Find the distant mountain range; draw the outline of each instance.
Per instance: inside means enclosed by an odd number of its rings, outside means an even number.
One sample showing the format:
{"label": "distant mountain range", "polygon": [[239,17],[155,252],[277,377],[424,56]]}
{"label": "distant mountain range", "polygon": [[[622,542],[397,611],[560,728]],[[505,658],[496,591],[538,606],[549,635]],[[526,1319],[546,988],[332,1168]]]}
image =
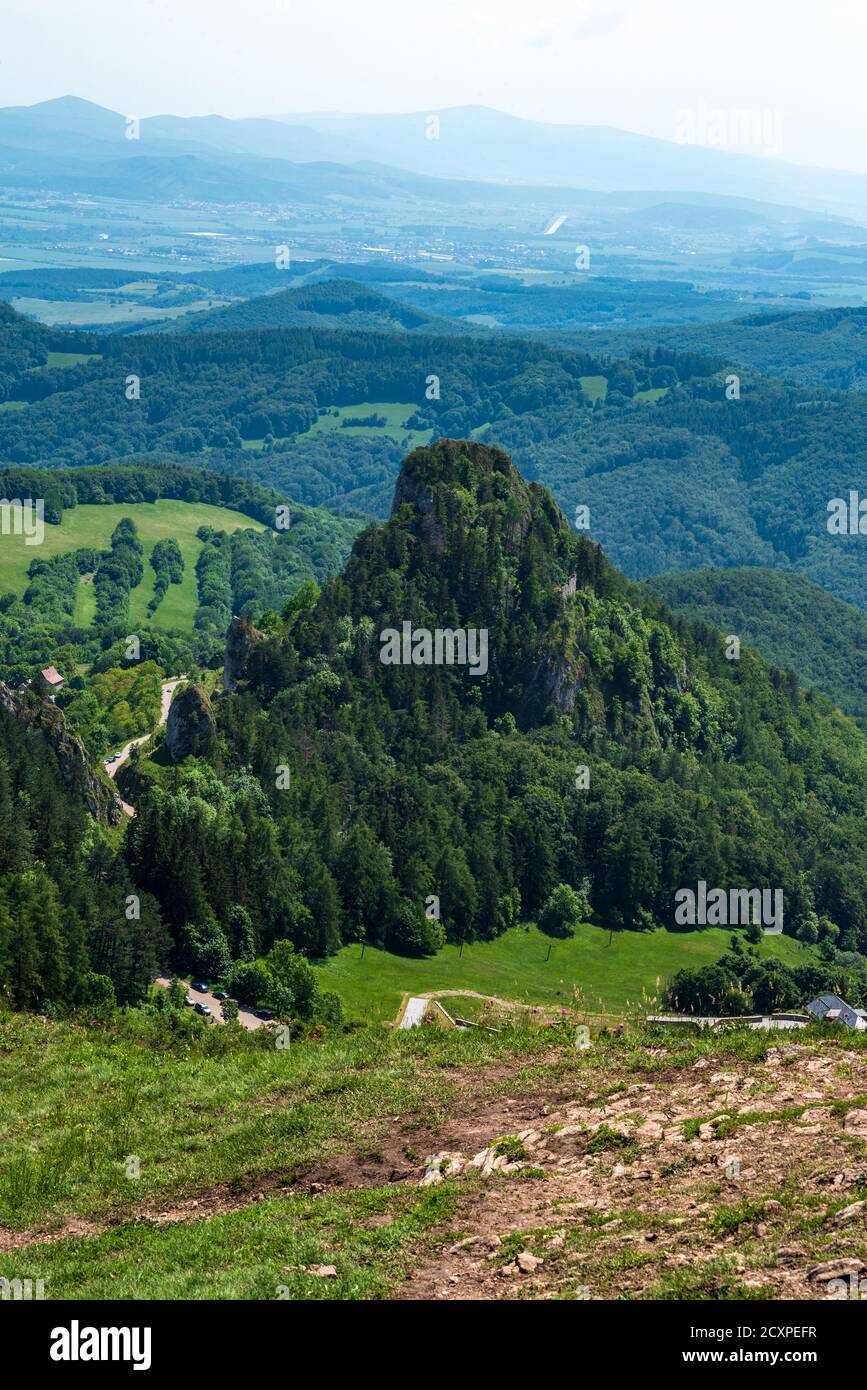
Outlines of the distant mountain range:
{"label": "distant mountain range", "polygon": [[867,176],[805,168],[756,154],[735,154],[697,144],[681,144],[603,126],[551,124],[527,120],[479,105],[396,115],[322,115],[282,116],[278,118],[364,150],[367,156],[392,165],[439,176],[581,187],[590,190],[676,190],[731,195],[778,203],[789,203],[839,213],[867,212]]}
{"label": "distant mountain range", "polygon": [[867,176],[802,168],[779,160],[656,139],[605,127],[542,124],[478,106],[404,115],[249,118],[154,116],[138,120],[71,95],[33,105],[0,108],[0,181],[18,186],[50,186],[112,196],[147,197],[183,194],[190,199],[284,201],[312,201],[327,192],[359,197],[418,196],[442,203],[497,198],[514,207],[537,201],[539,188],[557,189],[555,212],[569,214],[590,198],[598,204],[600,194],[640,190],[652,205],[663,193],[674,206],[686,202],[709,208],[733,198],[840,215],[867,216]]}

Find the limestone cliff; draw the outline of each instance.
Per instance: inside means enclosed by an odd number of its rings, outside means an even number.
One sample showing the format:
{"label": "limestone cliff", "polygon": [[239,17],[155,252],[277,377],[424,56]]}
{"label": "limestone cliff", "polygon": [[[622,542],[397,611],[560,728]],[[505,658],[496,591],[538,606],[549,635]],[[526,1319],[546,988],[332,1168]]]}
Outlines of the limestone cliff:
{"label": "limestone cliff", "polygon": [[234,691],[239,681],[245,679],[250,658],[256,647],[265,639],[265,635],[256,629],[250,621],[243,617],[233,616],[227,634],[223,676],[223,686],[226,691]]}
{"label": "limestone cliff", "polygon": [[119,825],[123,817],[120,799],[110,781],[95,768],[81,739],[67,727],[63,713],[55,704],[42,698],[32,689],[19,694],[0,681],[0,706],[23,724],[41,732],[55,751],[64,781],[71,789],[80,793],[89,812],[102,824]]}

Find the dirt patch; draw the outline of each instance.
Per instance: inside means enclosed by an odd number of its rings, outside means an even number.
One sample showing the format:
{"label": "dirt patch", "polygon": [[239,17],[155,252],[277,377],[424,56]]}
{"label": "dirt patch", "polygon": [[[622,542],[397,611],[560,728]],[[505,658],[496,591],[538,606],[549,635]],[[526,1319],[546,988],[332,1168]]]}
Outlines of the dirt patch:
{"label": "dirt patch", "polygon": [[[858,1102],[867,1085],[863,1055],[804,1050],[794,1068],[782,1048],[763,1063],[706,1063],[639,1082],[633,1074],[619,1092],[609,1068],[603,1095],[581,1085],[571,1103],[535,1106],[531,1098],[479,1116],[466,1149],[452,1143],[441,1174],[459,1193],[458,1214],[435,1249],[419,1249],[415,1267],[395,1297],[413,1300],[707,1298],[819,1299],[844,1296],[844,1280],[867,1271],[867,1109]],[[505,1132],[517,1136],[524,1158],[483,1175],[473,1165]]]}

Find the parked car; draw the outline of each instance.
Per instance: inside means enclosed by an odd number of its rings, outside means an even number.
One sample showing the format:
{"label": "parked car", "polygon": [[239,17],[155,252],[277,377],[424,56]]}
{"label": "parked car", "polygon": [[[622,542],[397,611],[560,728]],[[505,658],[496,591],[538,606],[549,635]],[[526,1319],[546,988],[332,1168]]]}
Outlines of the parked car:
{"label": "parked car", "polygon": [[192,981],[190,987],[191,989],[197,992],[204,993],[208,993],[208,983]]}
{"label": "parked car", "polygon": [[276,1016],[274,1011],[264,1008],[262,1009],[258,1009],[254,1012],[254,1016],[260,1020],[265,1021],[272,1021]]}
{"label": "parked car", "polygon": [[223,1002],[229,998],[228,992],[220,990],[214,992],[214,996],[218,1001]]}
{"label": "parked car", "polygon": [[196,1005],[196,1001],[189,993],[185,997],[185,1005],[192,1006]]}
{"label": "parked car", "polygon": [[211,1009],[209,1005],[201,1001],[197,1001],[195,1004],[195,1009],[198,1014],[205,1016],[210,1016],[211,1012]]}

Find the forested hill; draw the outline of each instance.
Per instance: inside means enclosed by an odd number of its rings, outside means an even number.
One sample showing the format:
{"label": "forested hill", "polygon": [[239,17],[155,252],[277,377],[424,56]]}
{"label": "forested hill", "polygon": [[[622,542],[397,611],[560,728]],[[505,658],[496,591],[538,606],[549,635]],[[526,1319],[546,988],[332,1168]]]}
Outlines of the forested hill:
{"label": "forested hill", "polygon": [[[675,352],[701,353],[718,359],[732,368],[747,367],[767,375],[778,376],[800,384],[859,391],[867,391],[867,307],[844,307],[792,313],[771,312],[755,314],[724,323],[680,325],[660,325],[632,330],[602,330],[593,336],[598,351],[627,359],[657,346]],[[576,334],[562,334],[562,340],[575,340]]]}
{"label": "forested hill", "polygon": [[[748,650],[729,662],[720,633],[671,618],[613,569],[594,542],[574,532],[545,489],[523,480],[504,453],[477,443],[447,440],[412,453],[403,466],[389,521],[360,533],[344,572],[321,591],[300,590],[267,635],[249,631],[247,668],[234,666],[237,692],[216,701],[214,747],[141,786],[129,852],[137,881],[157,896],[187,966],[236,949],[231,923],[246,922],[259,950],[286,934],[300,950],[322,955],[359,938],[415,954],[435,950],[443,938],[492,937],[520,918],[535,917],[560,883],[588,896],[598,920],[613,928],[672,927],[675,891],[703,879],[710,885],[779,888],[785,893],[785,932],[823,937],[828,960],[867,948],[867,741],[854,724]],[[435,629],[465,630],[468,659],[436,665]],[[404,622],[420,664],[402,664]],[[225,852],[244,825],[245,855]],[[436,897],[441,919],[424,909]]]}
{"label": "forested hill", "polygon": [[867,455],[867,393],[808,388],[739,372],[735,395],[726,369],[702,356],[661,351],[628,362],[504,336],[438,336],[423,332],[375,332],[302,327],[138,336],[55,335],[53,355],[35,368],[27,323],[7,310],[0,320],[0,347],[13,368],[0,382],[0,461],[62,468],[153,455],[267,483],[309,505],[385,515],[402,454],[437,437],[476,437],[509,450],[524,474],[547,485],[572,519],[578,506],[589,506],[590,531],[622,569],[634,579],[677,569],[754,565],[798,571],[852,604],[867,606],[867,554],[860,534],[828,532],[829,502],[859,488],[859,459]]}
{"label": "forested hill", "polygon": [[0,996],[17,1008],[50,1007],[53,1002],[95,1008],[110,998],[123,1002],[141,1001],[157,968],[168,958],[171,945],[152,896],[139,894],[137,915],[126,910],[136,889],[115,839],[100,830],[87,811],[85,791],[72,775],[69,743],[55,745],[41,725],[40,697],[31,691],[20,697],[18,715],[10,711],[7,691],[0,712]]}
{"label": "forested hill", "polygon": [[821,690],[863,726],[867,723],[867,613],[838,599],[801,575],[758,568],[689,571],[646,579],[643,587],[677,612],[697,622],[707,623],[756,647],[772,665],[795,671],[801,684]]}
{"label": "forested hill", "polygon": [[[190,315],[166,325],[166,332],[232,331],[249,328],[282,328],[296,326],[340,327],[373,330],[430,330],[438,322],[430,315],[402,304],[376,291],[348,280],[336,279],[256,297],[213,311]],[[442,331],[454,334],[457,326],[443,322]]]}

